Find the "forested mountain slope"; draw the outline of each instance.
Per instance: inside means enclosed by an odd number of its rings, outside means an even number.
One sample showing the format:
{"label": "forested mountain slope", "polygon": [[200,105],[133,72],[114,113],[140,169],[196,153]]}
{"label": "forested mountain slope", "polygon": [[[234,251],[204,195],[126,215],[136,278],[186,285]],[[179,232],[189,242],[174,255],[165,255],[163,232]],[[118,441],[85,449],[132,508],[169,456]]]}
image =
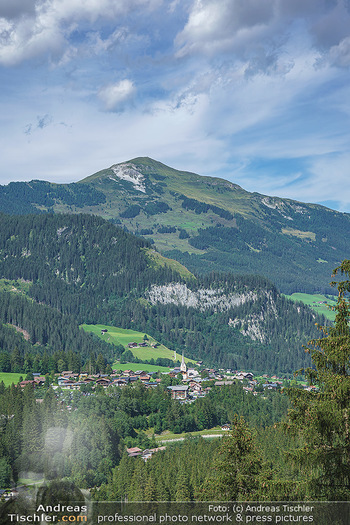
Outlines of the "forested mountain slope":
{"label": "forested mountain slope", "polygon": [[[55,338],[62,351],[69,351],[62,326],[68,325],[61,316],[68,316],[72,325],[68,341],[74,340],[77,325],[83,323],[98,323],[136,329],[148,333],[171,348],[212,365],[272,372],[291,372],[309,362],[301,345],[316,335],[315,316],[308,308],[293,303],[281,296],[273,285],[264,278],[216,274],[196,278],[184,268],[165,259],[151,249],[148,241],[129,234],[111,223],[92,215],[41,214],[26,216],[0,215],[0,279],[23,279],[30,282],[28,294],[35,302],[20,296],[3,303],[9,306],[1,310],[1,322],[13,324],[29,332],[32,344],[49,345],[52,354],[60,349],[52,343]],[[83,360],[90,358],[91,348],[82,339],[79,352]],[[96,349],[93,358],[101,352],[107,360],[112,360],[107,346]],[[51,317],[45,327],[39,318]],[[48,311],[40,313],[45,304]],[[23,314],[31,308],[33,314]]]}
{"label": "forested mountain slope", "polygon": [[86,178],[75,184],[59,185],[41,181],[19,182],[0,187],[0,210],[13,214],[24,213],[62,212],[87,213],[99,215],[155,242],[157,249],[167,256],[179,260],[193,272],[229,271],[239,274],[259,274],[269,278],[283,293],[304,292],[330,292],[329,277],[332,271],[350,252],[350,215],[337,212],[321,206],[248,192],[237,185],[222,179],[202,176],[192,173],[176,170],[143,156],[124,163],[114,165]]}

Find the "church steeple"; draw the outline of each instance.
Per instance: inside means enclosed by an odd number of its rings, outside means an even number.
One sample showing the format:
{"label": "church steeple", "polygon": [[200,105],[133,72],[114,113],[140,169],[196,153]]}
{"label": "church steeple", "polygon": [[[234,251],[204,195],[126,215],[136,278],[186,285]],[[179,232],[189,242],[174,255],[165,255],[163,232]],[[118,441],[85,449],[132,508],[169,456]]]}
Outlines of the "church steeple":
{"label": "church steeple", "polygon": [[188,372],[187,371],[187,367],[184,359],[184,352],[182,352],[182,359],[180,367],[180,371],[184,373]]}

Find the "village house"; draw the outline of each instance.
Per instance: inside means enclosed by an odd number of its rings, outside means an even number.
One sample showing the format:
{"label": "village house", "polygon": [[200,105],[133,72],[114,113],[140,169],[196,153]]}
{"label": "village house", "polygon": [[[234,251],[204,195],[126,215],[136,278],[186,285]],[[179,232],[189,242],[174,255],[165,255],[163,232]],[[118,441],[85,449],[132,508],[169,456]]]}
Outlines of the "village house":
{"label": "village house", "polygon": [[188,379],[197,377],[199,376],[199,372],[196,369],[190,368],[187,371],[187,377]]}
{"label": "village house", "polygon": [[20,383],[21,388],[25,388],[28,384],[32,385],[34,388],[35,384],[35,381],[33,380],[25,380],[21,382]]}
{"label": "village house", "polygon": [[280,386],[276,383],[265,383],[264,385],[263,383],[263,388],[269,390],[275,390]]}
{"label": "village house", "polygon": [[138,447],[131,447],[126,449],[128,456],[129,457],[133,457],[140,456],[142,453],[142,449],[141,449]]}
{"label": "village house", "polygon": [[182,385],[176,385],[174,386],[168,386],[167,388],[171,391],[171,395],[172,399],[184,400],[187,399],[188,391],[188,386]]}
{"label": "village house", "polygon": [[100,385],[104,387],[108,387],[111,383],[110,379],[109,379],[106,377],[102,378],[100,378],[96,380],[95,384],[98,385]]}
{"label": "village house", "polygon": [[92,377],[84,377],[86,378],[82,379],[83,384],[90,384],[95,382],[95,379]]}
{"label": "village house", "polygon": [[120,387],[124,387],[127,386],[128,382],[128,378],[115,378],[112,384],[114,386]]}
{"label": "village house", "polygon": [[198,382],[191,380],[189,383],[189,388],[190,392],[199,394],[202,393],[202,385]]}
{"label": "village house", "polygon": [[240,372],[235,375],[234,374],[234,378],[240,380],[238,381],[249,380],[247,381],[253,380],[253,374],[249,372]]}
{"label": "village house", "polygon": [[143,451],[141,456],[142,458],[145,462],[152,457],[153,454],[158,452],[159,451],[164,450],[167,448],[164,446],[160,447],[151,449],[146,449]]}

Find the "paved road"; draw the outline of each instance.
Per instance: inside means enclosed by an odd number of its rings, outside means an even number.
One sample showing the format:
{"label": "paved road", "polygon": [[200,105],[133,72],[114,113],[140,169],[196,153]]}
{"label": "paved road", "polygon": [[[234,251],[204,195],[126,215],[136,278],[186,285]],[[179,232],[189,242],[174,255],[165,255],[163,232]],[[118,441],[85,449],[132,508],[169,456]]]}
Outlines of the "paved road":
{"label": "paved road", "polygon": [[[166,443],[179,441],[183,441],[187,438],[183,437],[178,437],[180,438],[167,439],[161,440],[157,440],[158,443]],[[225,434],[211,434],[207,435],[199,435],[201,436],[194,435],[191,437],[213,438],[221,437]]]}

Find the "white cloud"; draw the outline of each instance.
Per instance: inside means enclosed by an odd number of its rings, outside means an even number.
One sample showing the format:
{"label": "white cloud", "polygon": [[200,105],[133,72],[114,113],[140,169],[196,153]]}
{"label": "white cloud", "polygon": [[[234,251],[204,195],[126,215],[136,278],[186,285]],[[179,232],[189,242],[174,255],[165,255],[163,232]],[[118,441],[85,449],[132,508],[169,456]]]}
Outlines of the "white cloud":
{"label": "white cloud", "polygon": [[195,0],[186,25],[177,37],[176,43],[179,48],[178,57],[193,53],[205,53],[212,55],[218,52],[233,49],[243,54],[245,49],[249,48],[252,41],[260,41],[265,34],[267,25],[272,22],[274,14],[274,0],[267,0],[263,2],[259,0],[246,0],[242,2],[238,0]]}
{"label": "white cloud", "polygon": [[[78,95],[73,94],[60,108],[56,107],[59,117],[54,113],[52,124],[36,131],[37,115],[44,115],[43,111],[51,97],[50,92],[28,94],[28,99],[17,104],[17,120],[13,119],[14,106],[0,105],[0,126],[7,131],[2,140],[2,155],[1,172],[2,184],[15,180],[29,180],[38,178],[58,182],[70,182],[75,181],[118,162],[122,162],[138,156],[150,156],[172,166],[202,173],[212,170],[212,174],[223,165],[227,157],[226,145],[202,128],[203,116],[207,110],[208,101],[206,96],[199,97],[191,115],[185,107],[175,110],[173,106],[165,102],[153,104],[148,113],[142,113],[133,108],[117,114],[112,112],[97,112],[91,104],[81,101]],[[28,122],[33,122],[32,132],[29,136],[23,133]],[[65,91],[55,91],[55,97],[60,100]],[[20,158],[17,151],[21,151]]]}
{"label": "white cloud", "polygon": [[105,111],[114,111],[119,110],[124,103],[128,101],[133,97],[136,92],[136,89],[132,81],[125,79],[117,83],[108,85],[103,88],[99,91],[98,95],[100,99],[103,102]]}
{"label": "white cloud", "polygon": [[[2,135],[2,174],[10,179],[31,178],[72,181],[108,166],[141,155],[147,155],[178,168],[209,175],[232,176],[244,187],[249,183],[249,189],[313,201],[325,198],[327,175],[334,159],[338,168],[331,175],[344,186],[350,139],[348,120],[350,113],[350,93],[346,68],[350,65],[350,17],[346,0],[127,0],[0,0],[0,65],[18,65],[14,68],[0,67],[0,80],[3,86],[0,104],[0,130],[6,130]],[[26,67],[25,60],[37,58],[35,67]],[[335,182],[331,194],[334,201],[339,187]],[[318,171],[322,182],[318,191],[316,181]],[[282,172],[278,174],[278,164],[285,161]],[[18,149],[23,153],[23,160],[18,158]],[[260,173],[252,173],[257,165]]]}
{"label": "white cloud", "polygon": [[335,65],[347,66],[349,61],[348,42],[350,35],[350,11],[348,2],[341,0],[330,1],[326,0],[268,0],[244,0],[194,0],[186,24],[176,37],[177,56],[205,55],[212,58],[218,57],[223,53],[229,53],[237,59],[245,61],[250,72],[264,70],[271,74],[271,65],[278,61],[286,46],[294,40],[303,31],[305,35],[305,47],[313,45],[318,51],[328,55]]}
{"label": "white cloud", "polygon": [[[316,157],[310,162],[310,167],[306,176],[294,187],[288,189],[288,196],[290,197],[309,202],[339,201],[339,209],[350,212],[350,193],[349,176],[350,152],[345,153],[327,155]],[[285,188],[282,192],[286,192]]]}
{"label": "white cloud", "polygon": [[350,66],[350,36],[345,38],[337,45],[331,47],[326,57],[330,64],[337,66],[344,67],[346,68]]}
{"label": "white cloud", "polygon": [[69,50],[71,45],[70,40],[72,33],[78,29],[85,29],[102,20],[110,24],[113,20],[118,23],[120,18],[136,9],[154,9],[161,4],[163,0],[101,0],[42,0],[38,0],[35,4],[32,2],[15,0],[11,8],[6,6],[12,2],[0,0],[0,64],[10,66],[41,55],[49,55],[54,62],[59,62],[63,56],[69,57],[73,54]]}

